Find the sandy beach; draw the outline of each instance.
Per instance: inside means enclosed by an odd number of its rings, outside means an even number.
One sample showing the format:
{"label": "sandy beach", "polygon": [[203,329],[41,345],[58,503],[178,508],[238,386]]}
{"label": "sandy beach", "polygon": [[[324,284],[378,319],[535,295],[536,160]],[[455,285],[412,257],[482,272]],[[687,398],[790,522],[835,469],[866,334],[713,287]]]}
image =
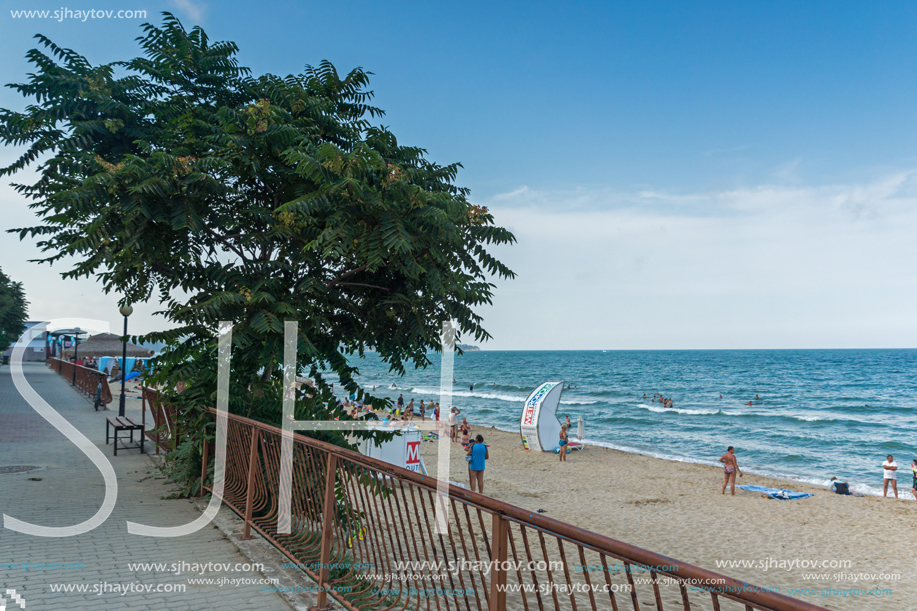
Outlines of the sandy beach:
{"label": "sandy beach", "polygon": [[[734,497],[721,495],[722,468],[665,460],[598,447],[571,453],[563,464],[556,454],[524,451],[518,434],[471,425],[473,434],[483,434],[491,452],[485,473],[485,494],[529,510],[545,509],[548,516],[763,587],[779,586],[785,595],[791,587],[819,589],[820,595],[795,596],[830,609],[846,610],[869,609],[917,609],[917,504],[911,493],[909,471],[898,478],[901,500],[837,495],[823,488],[748,474],[736,480],[739,485],[756,484],[813,493],[813,497],[789,501],[774,500],[739,489]],[[460,445],[454,445],[451,480],[468,485],[467,468]],[[428,469],[435,473],[437,443],[423,443],[421,452]],[[803,568],[797,565],[814,561],[825,566]],[[865,594],[878,587],[882,593]],[[737,562],[733,566],[716,563]]]}

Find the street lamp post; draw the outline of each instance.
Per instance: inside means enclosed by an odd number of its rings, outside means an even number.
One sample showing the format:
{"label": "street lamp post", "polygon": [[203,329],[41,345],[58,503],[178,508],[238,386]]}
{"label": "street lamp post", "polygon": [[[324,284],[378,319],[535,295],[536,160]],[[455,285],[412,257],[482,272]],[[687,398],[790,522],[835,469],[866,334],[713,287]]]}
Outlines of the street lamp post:
{"label": "street lamp post", "polygon": [[73,370],[72,385],[75,385],[76,371],[76,362],[78,358],[78,351],[79,335],[81,332],[79,327],[75,327],[74,344],[74,349]]}
{"label": "street lamp post", "polygon": [[122,351],[121,374],[121,392],[119,406],[119,417],[125,417],[125,379],[127,374],[126,369],[127,333],[128,335],[128,317],[132,314],[133,310],[130,305],[125,305],[120,307],[120,312],[124,318],[124,333]]}

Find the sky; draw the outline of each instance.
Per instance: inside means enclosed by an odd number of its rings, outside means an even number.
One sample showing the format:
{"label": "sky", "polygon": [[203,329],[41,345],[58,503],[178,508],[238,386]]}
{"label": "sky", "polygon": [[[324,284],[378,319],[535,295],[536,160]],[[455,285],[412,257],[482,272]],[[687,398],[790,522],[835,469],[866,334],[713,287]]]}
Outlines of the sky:
{"label": "sky", "polygon": [[[493,305],[480,310],[493,337],[486,349],[917,348],[917,282],[917,80],[917,5],[900,2],[565,2],[275,2],[268,4],[182,0],[94,0],[91,4],[4,0],[0,20],[0,82],[22,82],[29,69],[24,57],[39,32],[99,63],[135,57],[142,22],[159,22],[161,11],[172,11],[186,26],[201,25],[212,39],[236,41],[241,62],[257,73],[291,74],[328,59],[343,73],[359,65],[373,74],[374,103],[387,112],[382,120],[404,144],[424,147],[435,162],[464,164],[458,179],[519,241],[494,252],[518,274],[515,280],[497,283]],[[103,295],[94,280],[61,280],[62,267],[27,262],[39,254],[32,243],[6,233],[0,236],[0,269],[25,284],[33,320],[76,316],[105,319],[120,329],[116,295]],[[13,17],[14,10],[146,10],[146,19]],[[5,184],[0,184],[0,229],[34,224],[28,205]],[[131,333],[149,332],[164,327],[154,304],[135,304]],[[22,109],[25,101],[8,89],[0,90],[0,107]],[[0,163],[9,163],[16,151],[0,149]]]}

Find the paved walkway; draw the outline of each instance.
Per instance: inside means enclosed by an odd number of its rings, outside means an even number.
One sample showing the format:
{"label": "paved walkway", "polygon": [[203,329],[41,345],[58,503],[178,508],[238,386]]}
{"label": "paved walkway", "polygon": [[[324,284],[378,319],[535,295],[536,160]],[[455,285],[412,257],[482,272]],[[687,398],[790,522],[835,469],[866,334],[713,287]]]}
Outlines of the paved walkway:
{"label": "paved walkway", "polygon": [[[291,609],[279,595],[262,590],[264,576],[251,568],[249,560],[215,527],[210,525],[190,536],[171,538],[150,538],[127,534],[126,520],[157,526],[173,526],[191,522],[201,514],[187,499],[164,499],[174,492],[147,456],[140,456],[139,450],[121,451],[113,458],[111,445],[105,446],[105,418],[114,412],[94,412],[91,403],[42,363],[23,365],[28,381],[43,398],[110,458],[118,478],[118,503],[107,521],[89,534],[63,538],[33,537],[0,527],[0,595],[13,588],[26,601],[28,610],[101,609],[129,609],[133,611],[230,610],[255,608],[266,611]],[[14,387],[8,366],[0,366],[0,512],[24,521],[53,527],[77,524],[96,514],[104,495],[103,477],[91,462],[61,434],[34,412]],[[127,414],[139,418],[139,401],[132,401]],[[158,568],[131,567],[128,563],[160,563]],[[220,583],[189,583],[189,579],[224,579]],[[31,466],[40,468],[17,473],[9,467]],[[67,586],[83,587],[85,591],[53,591]],[[19,609],[6,595],[7,609]],[[213,564],[229,564],[229,570],[214,568]],[[180,575],[172,568],[187,563]],[[212,564],[202,574],[198,565]]]}

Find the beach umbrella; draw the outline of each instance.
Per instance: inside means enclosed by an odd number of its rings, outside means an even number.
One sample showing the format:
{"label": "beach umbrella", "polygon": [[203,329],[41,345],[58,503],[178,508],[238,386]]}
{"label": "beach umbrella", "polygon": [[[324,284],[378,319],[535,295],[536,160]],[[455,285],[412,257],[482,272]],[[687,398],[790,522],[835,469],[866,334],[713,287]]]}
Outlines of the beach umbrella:
{"label": "beach umbrella", "polygon": [[577,425],[577,436],[578,440],[582,443],[584,436],[584,421],[582,416],[579,415]]}
{"label": "beach umbrella", "polygon": [[[89,338],[79,343],[79,355],[91,357],[102,357],[122,354],[122,344],[121,337],[117,335],[109,333],[102,333]],[[127,357],[148,357],[153,355],[153,350],[136,345],[129,342],[127,344]],[[65,357],[73,353],[72,348],[64,351]],[[120,364],[120,357],[118,361]]]}

